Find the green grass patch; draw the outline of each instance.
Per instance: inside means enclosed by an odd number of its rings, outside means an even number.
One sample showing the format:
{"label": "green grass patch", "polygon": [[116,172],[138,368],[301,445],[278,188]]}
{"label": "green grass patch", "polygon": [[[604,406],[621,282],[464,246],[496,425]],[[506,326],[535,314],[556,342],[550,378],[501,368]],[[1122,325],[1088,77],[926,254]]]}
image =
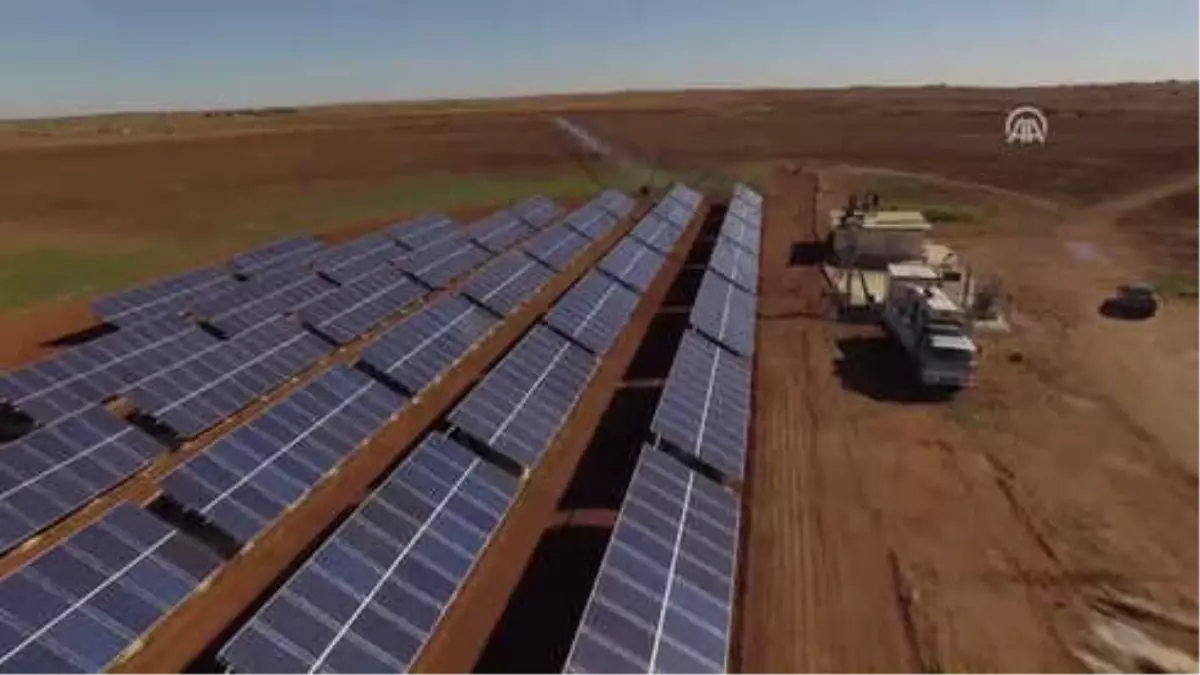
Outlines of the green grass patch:
{"label": "green grass patch", "polygon": [[1155,275],[1153,283],[1160,296],[1167,299],[1180,298],[1195,299],[1200,296],[1200,282],[1195,274],[1180,272],[1163,272]]}
{"label": "green grass patch", "polygon": [[979,222],[981,217],[977,210],[963,206],[929,206],[922,208],[914,208],[920,211],[930,223],[937,224],[945,223],[958,224],[967,224]]}
{"label": "green grass patch", "polygon": [[601,169],[590,175],[573,166],[548,174],[463,174],[437,173],[367,182],[331,180],[302,185],[295,184],[251,188],[200,206],[165,210],[161,234],[157,239],[152,231],[135,249],[97,250],[81,244],[0,254],[0,309],[12,309],[43,301],[108,293],[164,275],[184,271],[216,256],[225,256],[287,236],[328,232],[355,223],[424,212],[444,212],[510,203],[539,193],[558,200],[580,199],[600,191],[600,185],[632,191],[646,178],[633,172]]}

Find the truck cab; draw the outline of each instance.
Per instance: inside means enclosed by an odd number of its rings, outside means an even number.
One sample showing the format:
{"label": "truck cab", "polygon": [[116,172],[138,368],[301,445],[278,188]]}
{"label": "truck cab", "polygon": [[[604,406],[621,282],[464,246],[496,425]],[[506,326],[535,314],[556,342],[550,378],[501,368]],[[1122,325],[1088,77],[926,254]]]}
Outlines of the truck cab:
{"label": "truck cab", "polygon": [[936,284],[928,275],[909,270],[889,278],[888,291],[881,309],[882,320],[889,333],[903,348],[914,369],[918,380],[925,386],[963,388],[972,386],[978,363],[978,349],[969,336],[969,325],[963,312]]}

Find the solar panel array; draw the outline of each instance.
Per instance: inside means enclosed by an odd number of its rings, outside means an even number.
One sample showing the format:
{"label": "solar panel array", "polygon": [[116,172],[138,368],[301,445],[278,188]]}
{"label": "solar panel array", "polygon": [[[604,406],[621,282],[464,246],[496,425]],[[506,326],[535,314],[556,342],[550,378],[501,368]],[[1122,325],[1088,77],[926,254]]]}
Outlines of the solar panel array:
{"label": "solar panel array", "polygon": [[234,256],[232,265],[239,273],[250,274],[289,264],[297,265],[309,262],[324,249],[324,244],[309,235],[281,240]]}
{"label": "solar panel array", "polygon": [[99,402],[158,370],[216,343],[217,339],[195,328],[182,317],[168,315],[130,326],[0,377],[0,398],[44,425]]}
{"label": "solar panel array", "polygon": [[728,668],[740,508],[735,495],[652,447],[644,446],[566,664],[566,672],[601,673],[667,672],[678,673],[721,673]]}
{"label": "solar panel array", "polygon": [[193,297],[208,293],[218,293],[237,284],[237,280],[227,271],[219,268],[206,268],[192,271],[101,298],[92,302],[92,310],[107,322],[124,326],[131,325],[165,314],[179,312]]}
{"label": "solar panel array", "polygon": [[543,325],[534,327],[447,417],[448,421],[493,449],[528,467],[536,465],[563,423],[597,365],[596,357]]}
{"label": "solar panel array", "polygon": [[589,245],[590,240],[577,232],[564,223],[560,223],[549,228],[531,238],[522,248],[531,256],[557,271],[562,271]]}
{"label": "solar panel array", "polygon": [[458,295],[446,295],[406,318],[375,341],[362,355],[362,360],[415,395],[436,380],[459,360],[478,340],[491,331],[498,320],[490,313]]}
{"label": "solar panel array", "polygon": [[536,229],[541,229],[548,225],[564,213],[563,208],[544,196],[538,195],[520,201],[508,210],[516,216]]}
{"label": "solar panel array", "polygon": [[630,236],[621,240],[599,264],[600,268],[640,293],[645,292],[665,261],[664,257],[635,238]]}
{"label": "solar panel array", "polygon": [[725,237],[719,237],[714,246],[709,262],[708,267],[744,290],[751,293],[757,293],[759,265],[758,257],[750,250],[735,244]]}
{"label": "solar panel array", "polygon": [[319,378],[281,400],[258,417],[241,426],[187,461],[162,480],[163,491],[243,544],[252,539],[291,506],[299,501],[328,473],[395,414],[406,403],[403,397],[359,372],[338,365]]}
{"label": "solar panel array", "polygon": [[592,240],[598,240],[611,232],[620,219],[617,215],[594,203],[590,204],[573,212],[566,217],[563,222],[574,230]]}
{"label": "solar panel array", "polygon": [[493,255],[490,251],[466,238],[470,235],[465,231],[460,230],[410,254],[401,257],[395,261],[399,267],[431,287],[436,288],[443,287],[456,278],[460,277]]}
{"label": "solar panel array", "polygon": [[615,189],[607,189],[597,196],[593,201],[602,208],[620,218],[627,216],[633,210],[636,205],[635,200]]}
{"label": "solar panel array", "polygon": [[555,271],[520,251],[514,250],[497,258],[467,280],[462,289],[463,294],[471,298],[500,315],[506,315],[533,295],[554,276]]}
{"label": "solar panel array", "polygon": [[708,269],[705,273],[690,316],[690,323],[698,331],[715,342],[743,357],[750,357],[754,352],[756,296],[741,289]]}
{"label": "solar panel array", "polygon": [[740,479],[744,474],[750,407],[751,368],[745,360],[722,348],[690,328],[684,334],[668,375],[663,393],[651,424],[651,430],[682,451],[698,458],[728,476]]}
{"label": "solar panel array", "polygon": [[667,202],[674,202],[693,212],[698,208],[703,197],[701,193],[681,183],[675,183],[662,201]]}
{"label": "solar panel array", "polygon": [[434,433],[416,449],[218,653],[222,659],[239,672],[344,672],[367,673],[408,672],[510,507],[519,488],[517,479],[484,461],[446,437]]}
{"label": "solar panel array", "polygon": [[651,211],[635,227],[632,234],[647,245],[664,254],[669,254],[684,232],[684,226],[678,226],[655,211]]}
{"label": "solar panel array", "polygon": [[740,246],[757,258],[761,246],[762,211],[763,199],[759,194],[743,184],[739,184],[734,186],[733,195],[720,231],[721,237]]}
{"label": "solar panel array", "polygon": [[507,211],[500,211],[475,222],[468,226],[466,230],[472,240],[492,253],[498,253],[506,249],[517,241],[534,233],[536,229],[523,221],[514,214]]}
{"label": "solar panel array", "polygon": [[412,220],[399,223],[392,226],[388,229],[389,234],[402,246],[412,250],[417,250],[434,243],[458,230],[457,224],[449,218],[440,214],[427,214]]}
{"label": "solar panel array", "polygon": [[345,344],[367,332],[392,315],[399,312],[425,294],[427,290],[407,277],[403,273],[391,266],[380,266],[333,292],[325,294],[302,306],[299,311],[301,318],[315,330],[340,344]]}
{"label": "solar panel array", "polygon": [[94,406],[0,446],[0,550],[6,550],[61,519],[127,478],[167,450],[147,434],[127,424],[102,407]]}
{"label": "solar panel array", "polygon": [[34,673],[103,672],[153,624],[182,602],[220,565],[220,559],[145,511],[123,503],[96,522],[48,550],[0,581],[0,671]]}
{"label": "solar panel array", "polygon": [[318,361],[329,353],[329,346],[286,317],[278,317],[220,344],[198,358],[188,360],[139,384],[129,392],[129,397],[141,411],[168,425],[183,437],[191,437],[213,426]]}
{"label": "solar panel array", "polygon": [[546,316],[546,322],[596,355],[603,355],[627,324],[639,300],[639,296],[613,279],[595,270],[587,274],[560,299]]}

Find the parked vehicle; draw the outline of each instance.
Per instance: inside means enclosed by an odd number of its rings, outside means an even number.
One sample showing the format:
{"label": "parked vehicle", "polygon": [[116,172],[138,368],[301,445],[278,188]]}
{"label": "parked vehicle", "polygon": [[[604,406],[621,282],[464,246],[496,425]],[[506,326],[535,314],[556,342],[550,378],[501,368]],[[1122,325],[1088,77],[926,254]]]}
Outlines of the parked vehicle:
{"label": "parked vehicle", "polygon": [[889,281],[888,291],[881,309],[883,322],[890,335],[900,343],[911,362],[918,380],[925,386],[958,389],[972,386],[978,365],[978,349],[970,337],[964,313],[941,289],[904,280],[894,279]]}
{"label": "parked vehicle", "polygon": [[1105,300],[1101,307],[1101,312],[1107,316],[1135,319],[1143,319],[1152,317],[1156,314],[1158,307],[1158,295],[1155,288],[1149,283],[1140,282],[1120,285],[1115,295]]}

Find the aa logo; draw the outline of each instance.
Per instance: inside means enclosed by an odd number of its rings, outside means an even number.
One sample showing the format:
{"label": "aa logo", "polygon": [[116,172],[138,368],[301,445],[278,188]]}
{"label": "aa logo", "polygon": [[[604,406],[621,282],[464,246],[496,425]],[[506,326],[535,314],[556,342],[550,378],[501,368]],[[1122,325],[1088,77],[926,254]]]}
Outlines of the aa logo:
{"label": "aa logo", "polygon": [[1035,143],[1045,144],[1048,136],[1048,123],[1044,114],[1034,106],[1020,106],[1010,111],[1005,122],[1006,143],[1030,144]]}

